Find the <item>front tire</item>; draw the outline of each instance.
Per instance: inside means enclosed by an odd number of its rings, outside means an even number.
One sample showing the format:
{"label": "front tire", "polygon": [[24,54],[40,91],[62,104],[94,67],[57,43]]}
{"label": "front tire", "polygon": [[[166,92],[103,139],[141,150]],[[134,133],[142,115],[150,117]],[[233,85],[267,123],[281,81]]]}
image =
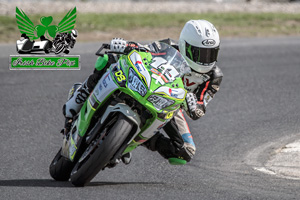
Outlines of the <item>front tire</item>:
{"label": "front tire", "polygon": [[49,170],[51,177],[57,181],[68,181],[72,170],[75,165],[76,164],[72,162],[66,158],[61,155],[61,150],[63,149],[60,149],[53,160],[50,165]]}
{"label": "front tire", "polygon": [[[107,132],[102,134],[100,137],[98,137],[92,141],[90,145],[87,149],[83,154],[84,158],[79,160],[73,169],[71,173],[71,181],[73,185],[78,186],[83,186],[90,182],[98,173],[102,169],[108,164],[115,154],[119,149],[132,130],[133,126],[132,122],[126,117],[120,113],[116,122],[110,127],[109,127]],[[105,134],[106,135],[102,138],[103,134]],[[88,155],[85,153],[88,152]]]}
{"label": "front tire", "polygon": [[59,54],[64,51],[65,47],[63,44],[59,43],[55,46],[55,54]]}

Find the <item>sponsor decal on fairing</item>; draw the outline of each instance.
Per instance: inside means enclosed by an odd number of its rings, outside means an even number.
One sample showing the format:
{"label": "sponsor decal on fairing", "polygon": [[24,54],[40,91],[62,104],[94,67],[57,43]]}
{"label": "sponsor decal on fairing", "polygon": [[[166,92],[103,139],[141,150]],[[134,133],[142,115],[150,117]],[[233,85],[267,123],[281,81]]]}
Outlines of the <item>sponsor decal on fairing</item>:
{"label": "sponsor decal on fairing", "polygon": [[149,88],[150,88],[151,80],[151,78],[149,72],[146,70],[141,57],[137,52],[133,51],[134,52],[129,55],[129,58],[133,65],[134,65],[141,75],[145,80],[148,87]]}
{"label": "sponsor decal on fairing", "polygon": [[172,88],[164,86],[163,86],[161,87],[160,87],[156,90],[153,92],[158,93],[163,93],[168,96],[179,99],[184,99],[185,97],[186,91],[184,89],[180,88]]}
{"label": "sponsor decal on fairing", "polygon": [[131,68],[130,67],[128,78],[128,88],[139,93],[140,95],[144,97],[145,96],[147,92],[147,88],[145,87],[143,83],[138,76],[135,71]]}

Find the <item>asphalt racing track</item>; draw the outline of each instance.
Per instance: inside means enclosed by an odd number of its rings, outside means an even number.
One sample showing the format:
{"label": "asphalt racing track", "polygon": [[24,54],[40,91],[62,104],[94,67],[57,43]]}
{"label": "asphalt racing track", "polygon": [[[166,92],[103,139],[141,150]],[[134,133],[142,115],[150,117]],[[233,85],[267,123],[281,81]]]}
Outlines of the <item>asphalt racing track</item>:
{"label": "asphalt racing track", "polygon": [[255,170],[260,167],[273,155],[276,150],[291,142],[300,138],[300,37],[288,37],[286,38],[232,39],[223,39],[221,46],[219,65],[225,74],[220,91],[208,107],[206,115],[199,121],[188,120],[197,148],[197,154],[191,162],[185,166],[171,166],[155,152],[150,152],[142,147],[133,152],[133,159],[130,165],[119,164],[117,167],[100,172],[90,184],[83,188],[77,188],[68,183],[55,182],[51,178],[48,171],[49,164],[61,145],[62,137],[59,132],[63,124],[61,108],[66,99],[68,91],[74,82],[83,81],[92,71],[96,58],[94,54],[101,43],[77,44],[71,54],[81,54],[81,71],[10,71],[8,65],[9,55],[16,54],[14,45],[0,45],[0,104],[0,200],[43,199],[73,199],[170,199],[248,199],[300,199],[300,180],[287,179]]}

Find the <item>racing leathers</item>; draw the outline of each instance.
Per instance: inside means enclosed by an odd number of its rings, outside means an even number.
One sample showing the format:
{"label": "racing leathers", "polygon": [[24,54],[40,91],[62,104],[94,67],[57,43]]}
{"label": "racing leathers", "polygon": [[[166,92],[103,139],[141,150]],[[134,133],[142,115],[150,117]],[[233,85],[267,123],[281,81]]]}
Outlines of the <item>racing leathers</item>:
{"label": "racing leathers", "polygon": [[[189,128],[181,109],[180,109],[168,123],[163,128],[168,136],[167,138],[160,132],[142,145],[153,151],[157,151],[166,159],[174,157],[183,159],[189,162],[195,154],[196,148]],[[222,80],[223,75],[219,67],[215,66],[212,70],[205,74],[201,74],[193,71],[182,78],[185,88],[188,92],[186,99],[187,105],[183,107],[187,114],[191,119],[196,120],[200,118],[205,114],[207,105],[211,100],[219,89],[220,84]],[[66,117],[66,122],[74,116],[80,110],[73,110],[67,108],[73,108],[72,104],[76,103],[79,104],[83,104],[89,93],[90,94],[108,67],[113,63],[117,61],[113,56],[109,56],[105,54],[103,57],[99,57],[95,65],[95,69],[93,74],[89,76],[87,80],[83,83],[81,87],[74,92],[73,96],[77,98],[71,98],[65,105],[63,109],[64,114]],[[159,42],[164,42],[178,49],[177,45],[173,40],[167,39]],[[144,46],[150,50],[154,51],[155,43],[152,44]]]}
{"label": "racing leathers", "polygon": [[[189,162],[195,154],[196,148],[189,127],[183,114],[182,109],[180,109],[174,116],[171,121],[164,126],[164,130],[169,138],[166,137],[162,134],[157,134],[152,138],[145,143],[144,144],[147,148],[153,151],[157,151],[165,158],[178,157]],[[219,89],[222,80],[223,74],[221,70],[218,66],[214,66],[209,72],[205,73],[200,73],[193,71],[182,78],[185,88],[188,92],[186,98],[187,106],[182,108],[191,119],[196,120],[200,118],[205,114],[207,105],[213,98],[216,93]],[[166,39],[159,42],[164,42],[172,46],[178,50],[178,46],[173,39]]]}

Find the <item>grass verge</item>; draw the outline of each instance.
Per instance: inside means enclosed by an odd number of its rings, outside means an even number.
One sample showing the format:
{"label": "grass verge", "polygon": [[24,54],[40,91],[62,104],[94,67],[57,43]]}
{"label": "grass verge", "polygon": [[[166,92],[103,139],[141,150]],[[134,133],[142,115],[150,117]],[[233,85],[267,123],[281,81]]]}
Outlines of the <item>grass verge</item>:
{"label": "grass verge", "polygon": [[[193,19],[205,19],[213,23],[219,31],[221,37],[257,37],[291,35],[300,35],[300,14],[278,13],[261,13],[257,14],[251,13],[203,13],[201,14],[191,13],[145,14],[106,14],[84,13],[78,13],[77,18],[76,27],[79,32],[78,41],[101,41],[110,39],[113,37],[122,37],[131,40],[149,40],[170,37],[175,39],[179,37],[180,32],[186,21]],[[17,26],[15,17],[11,16],[0,16],[0,42],[14,42],[21,36]],[[57,25],[65,14],[54,14],[52,23]],[[40,24],[39,18],[43,15],[30,15],[29,17],[35,25]]]}

